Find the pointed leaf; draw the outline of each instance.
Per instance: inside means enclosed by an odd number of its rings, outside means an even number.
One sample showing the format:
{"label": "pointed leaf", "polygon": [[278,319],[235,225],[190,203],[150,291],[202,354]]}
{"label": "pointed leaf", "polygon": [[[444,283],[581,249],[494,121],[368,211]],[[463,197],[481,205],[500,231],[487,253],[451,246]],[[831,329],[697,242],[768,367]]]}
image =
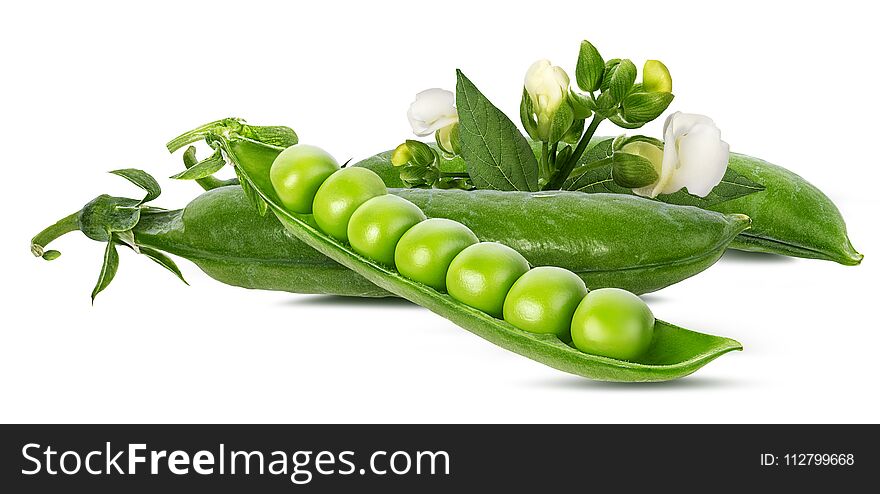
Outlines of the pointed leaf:
{"label": "pointed leaf", "polygon": [[153,200],[161,195],[161,189],[157,181],[148,173],[138,169],[130,168],[110,171],[110,173],[123,177],[147,192],[147,195],[139,202],[142,204]]}
{"label": "pointed leaf", "polygon": [[457,71],[456,100],[460,121],[461,154],[467,165],[467,170],[475,186],[482,189],[538,191],[538,164],[529,144],[510,119],[491,103],[461,71]]}
{"label": "pointed leaf", "polygon": [[[226,164],[221,151],[218,150],[208,158],[197,163],[183,171],[170,177],[171,179],[188,180],[196,180],[208,177],[212,175],[218,171]],[[195,149],[190,147],[187,151],[188,154],[189,149]],[[194,151],[192,155],[194,158]]]}
{"label": "pointed leaf", "polygon": [[298,137],[294,130],[285,126],[253,126],[245,124],[240,132],[244,136],[262,143],[285,148],[294,145],[298,143]]}
{"label": "pointed leaf", "polygon": [[[700,207],[705,209],[718,204],[764,190],[763,186],[750,180],[729,167],[720,183],[704,198],[689,194],[685,189],[671,194],[660,194],[655,200],[672,204]],[[632,190],[614,183],[611,160],[596,162],[584,165],[575,169],[564,186],[564,190],[574,190],[589,193],[608,193],[633,194]]]}
{"label": "pointed leaf", "polygon": [[186,284],[189,285],[176,264],[173,260],[158,250],[144,246],[140,246],[140,253],[146,256],[174,274],[182,281]]}
{"label": "pointed leaf", "polygon": [[112,237],[120,242],[119,243],[123,244],[129,247],[137,253],[140,253],[140,249],[138,245],[135,240],[132,230],[127,230],[125,231],[115,232]]}
{"label": "pointed leaf", "polygon": [[93,304],[97,295],[107,287],[113,279],[118,269],[119,257],[116,249],[116,245],[114,241],[108,241],[106,247],[102,266],[98,280],[91,294],[91,299]]}

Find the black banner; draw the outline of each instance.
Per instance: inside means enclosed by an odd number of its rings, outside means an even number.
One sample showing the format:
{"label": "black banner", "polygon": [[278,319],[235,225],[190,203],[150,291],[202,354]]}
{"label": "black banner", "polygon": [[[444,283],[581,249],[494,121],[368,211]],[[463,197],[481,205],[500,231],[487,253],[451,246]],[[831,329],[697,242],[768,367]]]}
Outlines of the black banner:
{"label": "black banner", "polygon": [[868,425],[460,425],[1,425],[0,488],[6,492],[62,492],[72,488],[89,492],[206,492],[210,490],[245,492],[338,492],[353,489],[377,489],[381,492],[419,492],[426,489],[474,489],[484,486],[515,491],[555,492],[559,489],[617,488],[621,493],[643,488],[661,492],[705,492],[709,485],[756,487],[772,481],[774,485],[840,488],[877,479],[880,426]]}

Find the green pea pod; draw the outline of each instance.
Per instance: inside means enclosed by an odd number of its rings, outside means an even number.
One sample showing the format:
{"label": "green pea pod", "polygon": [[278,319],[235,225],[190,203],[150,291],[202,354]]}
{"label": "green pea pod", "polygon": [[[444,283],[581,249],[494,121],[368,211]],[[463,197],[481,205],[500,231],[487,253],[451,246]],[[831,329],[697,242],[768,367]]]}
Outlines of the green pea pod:
{"label": "green pea pod", "polygon": [[[641,294],[677,282],[709,266],[723,251],[725,246],[748,222],[742,217],[701,211],[697,219],[689,214],[695,209],[654,203],[624,196],[608,196],[610,203],[604,204],[602,196],[572,193],[505,193],[490,191],[475,192],[411,189],[391,189],[422,207],[430,215],[465,222],[482,238],[508,244],[522,252],[533,265],[561,265],[577,272],[593,288],[616,286]],[[291,236],[272,215],[260,216],[240,186],[219,186],[202,194],[181,210],[146,209],[140,212],[137,224],[131,229],[136,246],[187,258],[216,280],[234,286],[301,293],[369,297],[382,297],[392,295]],[[48,258],[44,247],[59,234],[81,229],[80,211],[35,237],[34,253]],[[651,224],[644,234],[635,235],[636,230],[611,225],[627,214]],[[697,234],[680,235],[682,225],[699,230]],[[595,210],[596,214],[584,217],[571,211]],[[655,245],[662,241],[667,248],[662,258]],[[507,216],[504,222],[493,221],[502,212]],[[543,222],[533,221],[539,212]]]}
{"label": "green pea pod", "polygon": [[779,254],[807,258],[830,260],[846,265],[858,265],[864,256],[856,251],[849,240],[845,223],[841,214],[832,201],[816,187],[794,173],[784,168],[753,157],[732,153],[730,159],[729,166],[743,176],[765,187],[763,191],[723,202],[711,207],[712,210],[728,213],[743,213],[749,215],[753,221],[751,229],[741,233],[729,246],[735,249]]}
{"label": "green pea pod", "polygon": [[[846,265],[858,265],[864,256],[854,249],[848,237],[845,223],[839,211],[832,201],[816,187],[794,173],[784,168],[750,156],[732,153],[730,158],[729,167],[738,174],[762,186],[765,190],[712,205],[707,209],[727,213],[742,213],[752,218],[751,228],[739,234],[728,247],[735,249],[833,261]],[[377,173],[389,187],[405,187],[399,177],[399,171],[390,164],[390,150],[366,159],[354,165],[368,168]],[[461,157],[441,162],[441,170],[451,172],[459,172],[466,169]],[[631,194],[631,190],[611,185],[606,187],[608,191],[620,194]],[[591,143],[591,147],[611,138],[598,136]],[[532,142],[533,152],[540,153],[540,143]],[[589,159],[589,151],[584,156]]]}
{"label": "green pea pod", "polygon": [[425,307],[494,344],[562,371],[592,379],[611,381],[665,381],[689,375],[710,361],[725,353],[743,348],[734,340],[691,331],[657,320],[651,350],[638,361],[625,361],[583,353],[565,344],[553,335],[529,333],[515,328],[509,324],[459,302],[426,286],[405,278],[394,271],[358,254],[316,228],[309,217],[291,214],[282,208],[269,180],[269,169],[272,159],[281,149],[232,135],[226,134],[218,140],[236,168],[243,186],[251,188],[257,196],[293,236],[385,290]]}

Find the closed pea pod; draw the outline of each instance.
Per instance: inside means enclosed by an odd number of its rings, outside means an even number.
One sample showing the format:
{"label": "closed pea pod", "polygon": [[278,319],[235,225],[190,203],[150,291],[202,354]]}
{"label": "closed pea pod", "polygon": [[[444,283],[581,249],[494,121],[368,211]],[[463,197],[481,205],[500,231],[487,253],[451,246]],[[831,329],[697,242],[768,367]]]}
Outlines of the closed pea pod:
{"label": "closed pea pod", "polygon": [[[844,219],[835,204],[818,188],[800,176],[783,167],[741,153],[730,153],[729,169],[764,188],[764,190],[709,206],[706,209],[732,214],[745,214],[753,220],[751,228],[743,232],[728,246],[733,249],[771,253],[790,256],[828,260],[847,265],[858,265],[864,257],[850,243]],[[386,151],[361,161],[353,166],[369,168],[380,175],[389,187],[405,187],[399,176],[399,170],[390,164],[391,151]],[[591,172],[607,179],[583,191],[589,195],[632,194],[632,190],[616,186],[610,178],[611,169],[609,165]],[[445,171],[460,172],[467,168],[460,156],[444,163]],[[608,137],[597,137],[592,140],[588,149],[614,140]],[[540,154],[540,142],[530,141],[533,151]]]}

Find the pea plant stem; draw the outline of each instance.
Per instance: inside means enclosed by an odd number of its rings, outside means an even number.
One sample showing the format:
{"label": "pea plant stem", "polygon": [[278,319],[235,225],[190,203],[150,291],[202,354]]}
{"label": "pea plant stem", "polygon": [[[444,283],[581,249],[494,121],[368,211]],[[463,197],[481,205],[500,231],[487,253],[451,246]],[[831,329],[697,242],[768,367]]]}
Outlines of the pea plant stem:
{"label": "pea plant stem", "polygon": [[554,190],[560,188],[571,173],[578,161],[586,150],[586,148],[597,129],[603,118],[596,114],[583,135],[577,144],[572,154],[566,162],[562,164],[551,179],[543,189],[546,190]]}
{"label": "pea plant stem", "polygon": [[466,172],[441,172],[440,171],[439,176],[445,178],[470,178],[470,175]]}
{"label": "pea plant stem", "polygon": [[540,176],[544,181],[548,181],[550,172],[549,165],[549,151],[548,142],[544,141],[542,143],[540,165]]}
{"label": "pea plant stem", "polygon": [[36,256],[42,256],[46,245],[57,238],[65,234],[79,229],[79,211],[63,218],[54,224],[48,227],[36,235],[31,242],[31,251]]}

